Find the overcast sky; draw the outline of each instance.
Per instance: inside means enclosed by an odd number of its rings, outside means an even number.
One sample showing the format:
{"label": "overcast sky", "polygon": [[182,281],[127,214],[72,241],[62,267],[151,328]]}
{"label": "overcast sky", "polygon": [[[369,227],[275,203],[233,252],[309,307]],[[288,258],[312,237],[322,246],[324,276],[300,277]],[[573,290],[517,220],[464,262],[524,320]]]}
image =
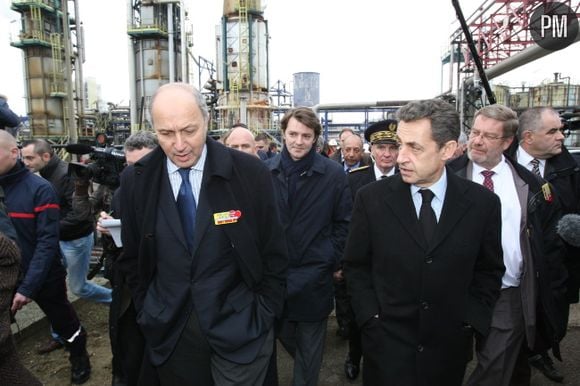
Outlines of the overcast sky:
{"label": "overcast sky", "polygon": [[[450,0],[425,1],[329,0],[262,0],[266,7],[264,16],[267,21],[271,38],[269,63],[271,86],[279,79],[291,86],[292,73],[309,71],[320,72],[320,103],[367,102],[389,100],[429,98],[441,93],[441,57],[447,46],[449,36],[458,26]],[[128,105],[128,80],[126,20],[126,0],[78,0],[85,33],[86,61],[83,66],[85,77],[95,77],[101,85],[103,100]],[[20,114],[24,114],[24,82],[22,72],[22,51],[9,45],[9,36],[19,31],[19,14],[10,10],[10,0],[0,0],[0,59],[2,63],[0,74],[0,93],[8,96],[10,105]],[[554,71],[570,77],[574,83],[580,84],[580,43],[493,80],[516,87],[521,84],[534,85],[553,76]],[[188,0],[189,17],[194,33],[193,53],[215,61],[215,26],[220,24],[223,4],[222,0]],[[460,0],[464,12],[467,17],[484,0]]]}

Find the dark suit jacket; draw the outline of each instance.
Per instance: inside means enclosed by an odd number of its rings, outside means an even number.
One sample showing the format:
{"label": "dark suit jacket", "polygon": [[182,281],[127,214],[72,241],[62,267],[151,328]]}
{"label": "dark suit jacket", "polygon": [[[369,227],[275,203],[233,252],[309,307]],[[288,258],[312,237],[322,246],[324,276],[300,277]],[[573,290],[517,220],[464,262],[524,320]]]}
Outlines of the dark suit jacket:
{"label": "dark suit jacket", "polygon": [[[377,182],[376,177],[374,171],[374,163],[371,161],[366,168],[355,169],[348,174],[348,181],[352,194],[353,201],[359,189],[368,184],[372,182]],[[397,165],[395,167],[395,174],[399,173]]]}
{"label": "dark suit jacket", "polygon": [[[362,187],[356,196],[350,231],[345,250],[345,273],[357,322],[362,328],[363,334],[375,335],[380,342],[385,364],[377,375],[376,385],[447,385],[460,384],[468,354],[471,335],[465,334],[464,323],[470,323],[476,331],[484,335],[488,332],[493,308],[499,295],[504,268],[502,257],[500,223],[501,219],[499,199],[483,187],[454,175],[448,170],[446,196],[432,245],[427,247],[422,234],[410,193],[410,186],[398,175]],[[380,320],[372,318],[378,313]]]}
{"label": "dark suit jacket", "polygon": [[[148,345],[152,364],[158,365],[164,362],[172,352],[191,313],[196,311],[201,329],[213,350],[229,360],[238,363],[248,363],[254,360],[272,326],[274,318],[282,312],[287,261],[287,248],[274,197],[271,178],[268,170],[258,158],[225,147],[207,137],[207,154],[197,212],[193,253],[188,252],[176,205],[167,174],[166,157],[160,147],[123,172],[121,195],[122,231],[124,254],[118,264],[127,276],[127,281],[132,291],[141,326]],[[213,214],[239,209],[242,215],[236,223],[215,225]]]}

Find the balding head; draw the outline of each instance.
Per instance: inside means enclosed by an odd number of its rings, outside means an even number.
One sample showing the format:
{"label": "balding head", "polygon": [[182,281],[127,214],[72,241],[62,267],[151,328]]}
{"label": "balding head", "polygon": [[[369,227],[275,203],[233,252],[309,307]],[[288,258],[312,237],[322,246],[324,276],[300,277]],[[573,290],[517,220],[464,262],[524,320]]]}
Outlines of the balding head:
{"label": "balding head", "polygon": [[17,161],[19,153],[16,140],[11,134],[3,130],[0,130],[0,175],[4,175],[13,168]]}
{"label": "balding head", "polygon": [[355,166],[361,161],[363,153],[363,144],[362,140],[359,135],[351,135],[342,140],[342,153],[344,160],[345,164],[349,167]]}
{"label": "balding head", "polygon": [[256,144],[252,132],[246,128],[242,127],[233,127],[230,131],[224,138],[224,144],[228,147],[247,153],[252,155],[257,156]]}

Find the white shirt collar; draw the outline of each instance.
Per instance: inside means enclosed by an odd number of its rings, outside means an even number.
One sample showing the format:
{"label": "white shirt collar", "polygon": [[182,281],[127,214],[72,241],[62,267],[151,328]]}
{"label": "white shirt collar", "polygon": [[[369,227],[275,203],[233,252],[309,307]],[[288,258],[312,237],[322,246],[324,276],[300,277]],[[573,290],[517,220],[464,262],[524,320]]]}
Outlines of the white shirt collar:
{"label": "white shirt collar", "polygon": [[[519,146],[518,145],[517,154],[516,152],[517,162],[525,167],[529,170],[531,170],[533,166],[530,162],[535,158],[527,152],[523,147]],[[546,160],[537,158],[539,162],[540,171],[544,169]]]}
{"label": "white shirt collar", "polygon": [[[196,164],[190,168],[194,170],[203,172],[204,167],[207,155],[207,146],[205,143],[201,155]],[[179,168],[178,166],[177,166],[171,161],[169,157],[167,157],[167,166],[168,174],[176,173]]]}
{"label": "white shirt collar", "polygon": [[446,168],[444,168],[441,176],[437,182],[430,186],[425,188],[420,187],[415,185],[411,185],[411,191],[412,195],[416,194],[419,190],[423,189],[427,189],[431,190],[436,198],[443,202],[447,186],[447,181]]}
{"label": "white shirt collar", "polygon": [[[506,172],[506,168],[508,168],[505,157],[502,153],[500,162],[493,168],[490,170],[492,171],[496,174],[501,175]],[[483,171],[489,169],[486,169],[479,165],[474,162],[473,163],[473,173],[474,175],[478,175]]]}

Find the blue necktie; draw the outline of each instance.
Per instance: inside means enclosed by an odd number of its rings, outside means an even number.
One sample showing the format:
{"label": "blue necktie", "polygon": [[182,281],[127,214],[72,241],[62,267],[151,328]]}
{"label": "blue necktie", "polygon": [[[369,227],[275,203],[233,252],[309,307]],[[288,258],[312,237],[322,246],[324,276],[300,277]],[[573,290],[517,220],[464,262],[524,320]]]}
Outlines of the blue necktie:
{"label": "blue necktie", "polygon": [[182,179],[177,200],[177,205],[183,230],[190,252],[192,251],[193,244],[196,213],[196,205],[189,177],[190,169],[181,168],[178,171]]}

